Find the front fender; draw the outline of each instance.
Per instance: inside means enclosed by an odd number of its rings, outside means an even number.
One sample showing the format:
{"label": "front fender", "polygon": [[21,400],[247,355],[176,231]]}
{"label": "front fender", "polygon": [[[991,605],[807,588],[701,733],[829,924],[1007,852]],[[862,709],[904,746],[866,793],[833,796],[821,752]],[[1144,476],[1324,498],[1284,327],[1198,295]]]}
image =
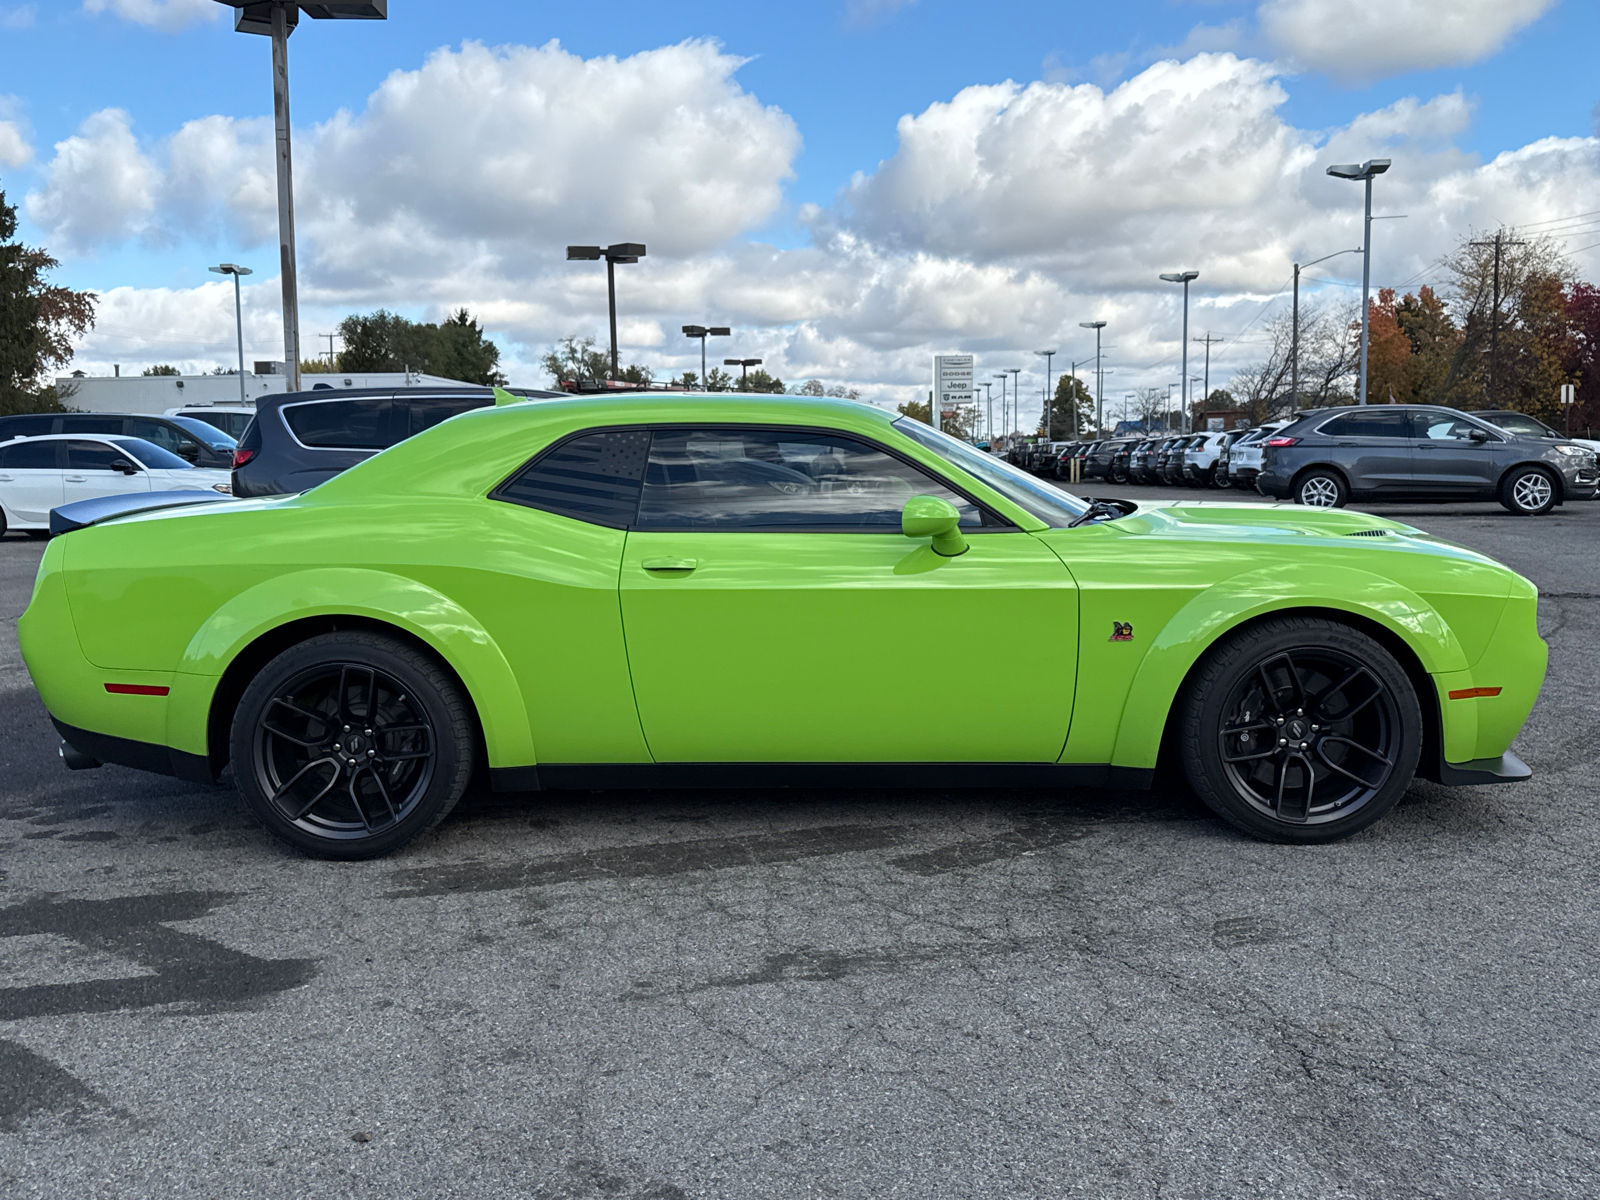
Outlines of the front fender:
{"label": "front fender", "polygon": [[490,765],[528,765],[536,762],[530,722],[514,672],[493,638],[474,617],[451,598],[411,578],[378,570],[358,568],[320,568],[276,576],[241,592],[217,609],[192,637],[179,662],[168,713],[168,744],[195,753],[207,753],[206,730],[211,699],[222,674],[240,652],[262,635],[289,622],[315,616],[362,617],[400,627],[432,647],[460,676],[481,721]]}
{"label": "front fender", "polygon": [[1356,569],[1297,568],[1289,580],[1280,568],[1268,568],[1231,577],[1197,594],[1162,627],[1135,673],[1120,720],[1111,762],[1117,766],[1154,767],[1166,720],[1184,678],[1204,651],[1230,630],[1265,614],[1311,608],[1342,611],[1374,621],[1400,637],[1416,654],[1429,674],[1467,670],[1469,663],[1457,636],[1438,611],[1418,594],[1392,580]]}

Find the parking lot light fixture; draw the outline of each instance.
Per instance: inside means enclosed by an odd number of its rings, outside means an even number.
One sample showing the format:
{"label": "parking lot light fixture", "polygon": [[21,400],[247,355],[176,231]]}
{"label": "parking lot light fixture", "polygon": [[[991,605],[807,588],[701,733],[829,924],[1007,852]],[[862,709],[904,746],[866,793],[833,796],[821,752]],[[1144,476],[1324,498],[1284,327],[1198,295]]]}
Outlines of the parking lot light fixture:
{"label": "parking lot light fixture", "polygon": [[1046,441],[1053,441],[1053,407],[1051,403],[1050,387],[1051,383],[1051,361],[1056,349],[1035,351],[1036,356],[1040,356],[1046,358],[1046,374],[1043,394],[1044,400],[1044,412],[1043,423]]}
{"label": "parking lot light fixture", "polygon": [[1017,432],[1021,433],[1020,424],[1020,391],[1019,380],[1020,368],[1007,368],[1008,373],[1012,375],[1012,413],[1013,423],[1017,428]]}
{"label": "parking lot light fixture", "polygon": [[1298,367],[1299,347],[1298,338],[1299,316],[1299,290],[1301,270],[1346,253],[1363,253],[1360,247],[1351,249],[1338,251],[1303,264],[1296,262],[1293,266],[1293,289],[1290,361],[1291,371],[1291,404],[1294,409],[1299,408],[1298,391]]}
{"label": "parking lot light fixture", "polygon": [[993,378],[1001,382],[1002,388],[1001,424],[1002,430],[1001,435],[1003,438],[1006,434],[1006,415],[1007,409],[1006,404],[1007,386],[1008,376],[1004,371],[993,376]]}
{"label": "parking lot light fixture", "polygon": [[236,326],[238,342],[238,366],[240,399],[241,405],[246,405],[246,394],[244,376],[244,360],[242,334],[242,311],[240,289],[240,277],[254,273],[250,268],[228,262],[208,268],[212,272],[232,276],[235,284],[236,312]]}
{"label": "parking lot light fixture", "polygon": [[1184,289],[1183,300],[1181,363],[1182,398],[1183,405],[1180,431],[1188,432],[1190,419],[1187,362],[1189,284],[1200,275],[1195,269],[1176,273],[1162,273],[1160,279],[1168,282],[1181,283]]}
{"label": "parking lot light fixture", "polygon": [[272,52],[281,287],[284,322],[285,373],[288,391],[300,390],[297,276],[294,228],[289,96],[287,64],[287,42],[302,12],[314,19],[359,20],[386,20],[387,0],[327,0],[321,3],[292,0],[216,0],[235,10],[235,31],[270,36]]}
{"label": "parking lot light fixture", "polygon": [[738,359],[730,358],[724,360],[724,366],[732,366],[736,365],[741,367],[741,385],[745,382],[747,375],[747,368],[751,366],[758,366],[762,364],[763,360],[759,358],[752,358]]}
{"label": "parking lot light fixture", "polygon": [[639,259],[646,256],[646,245],[639,243],[618,243],[606,247],[594,246],[574,246],[567,246],[567,261],[595,261],[604,258],[607,264],[608,304],[610,343],[610,378],[615,379],[619,373],[615,279],[614,268],[617,263],[637,263]]}
{"label": "parking lot light fixture", "polygon": [[1079,322],[1080,327],[1094,330],[1096,337],[1096,353],[1094,358],[1096,371],[1096,433],[1100,433],[1103,423],[1103,373],[1101,359],[1101,332],[1108,323],[1104,320]]}
{"label": "parking lot light fixture", "polygon": [[686,337],[699,339],[701,343],[702,368],[700,379],[702,391],[709,391],[706,370],[706,339],[710,336],[731,336],[731,327],[712,327],[697,325],[684,325],[682,331]]}
{"label": "parking lot light fixture", "polygon": [[1387,171],[1391,165],[1391,159],[1372,159],[1360,164],[1338,164],[1329,166],[1326,170],[1327,175],[1349,180],[1364,182],[1365,188],[1363,243],[1363,270],[1360,347],[1357,404],[1367,404],[1369,327],[1370,253],[1370,240],[1372,217],[1372,181],[1374,177]]}

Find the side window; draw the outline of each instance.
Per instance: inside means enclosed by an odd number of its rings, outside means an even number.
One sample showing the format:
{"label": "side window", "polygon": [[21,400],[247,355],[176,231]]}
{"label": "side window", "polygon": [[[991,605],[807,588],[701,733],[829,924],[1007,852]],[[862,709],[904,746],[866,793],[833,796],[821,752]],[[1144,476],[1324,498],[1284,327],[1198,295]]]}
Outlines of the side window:
{"label": "side window", "polygon": [[407,422],[408,433],[404,436],[414,436],[458,414],[489,405],[489,400],[470,398],[415,398],[396,402],[395,414],[397,427]]}
{"label": "side window", "polygon": [[31,436],[47,435],[53,432],[54,416],[33,414],[0,418],[0,442],[21,436]]}
{"label": "side window", "polygon": [[966,529],[983,525],[983,514],[974,504],[919,469],[865,443],[843,436],[757,428],[711,428],[694,430],[656,430],[653,435],[637,520],[640,529],[771,530],[797,529],[872,532],[898,531],[905,502],[914,495],[937,496],[955,505]]}
{"label": "side window", "polygon": [[124,432],[124,418],[119,416],[105,417],[88,414],[72,414],[61,419],[61,433],[121,434]]}
{"label": "side window", "polygon": [[1368,411],[1339,416],[1320,428],[1320,432],[1325,436],[1338,437],[1374,437],[1403,438],[1409,436],[1407,414],[1403,412]]}
{"label": "side window", "polygon": [[315,448],[381,450],[398,440],[390,435],[390,400],[385,397],[364,397],[344,400],[304,402],[285,406],[281,411],[290,430],[303,445]]}
{"label": "side window", "polygon": [[67,467],[68,471],[110,471],[114,460],[120,458],[126,459],[127,455],[116,448],[101,442],[81,441],[68,441]]}
{"label": "side window", "polygon": [[633,523],[638,508],[640,489],[651,437],[647,430],[616,430],[597,432],[570,439],[546,451],[492,492],[491,498],[538,509],[600,525],[623,529]]}
{"label": "side window", "polygon": [[58,447],[62,444],[54,441],[25,442],[0,448],[0,470],[17,470],[58,469]]}
{"label": "side window", "polygon": [[1479,427],[1466,420],[1443,413],[1417,413],[1416,422],[1420,428],[1417,436],[1433,440],[1452,440],[1469,441],[1473,430]]}
{"label": "side window", "polygon": [[139,418],[129,419],[127,431],[128,435],[146,440],[172,453],[176,453],[184,440],[173,427],[163,422]]}

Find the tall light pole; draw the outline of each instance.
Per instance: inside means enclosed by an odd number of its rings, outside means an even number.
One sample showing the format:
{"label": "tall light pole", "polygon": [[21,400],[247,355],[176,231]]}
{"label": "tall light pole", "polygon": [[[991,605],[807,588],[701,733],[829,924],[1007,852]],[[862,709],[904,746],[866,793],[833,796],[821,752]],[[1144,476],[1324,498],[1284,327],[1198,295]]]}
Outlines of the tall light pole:
{"label": "tall light pole", "polygon": [[1363,240],[1363,272],[1359,371],[1357,404],[1367,404],[1369,325],[1370,258],[1370,237],[1372,218],[1372,181],[1374,177],[1387,171],[1391,164],[1391,159],[1372,159],[1360,164],[1336,164],[1325,169],[1328,175],[1365,183],[1364,235]]}
{"label": "tall light pole", "polygon": [[702,369],[700,379],[702,391],[709,391],[706,368],[706,340],[708,336],[731,336],[731,327],[711,327],[696,325],[686,325],[681,328],[684,335],[690,338],[698,338],[701,343]]}
{"label": "tall light pole", "polygon": [[993,417],[992,394],[992,382],[986,381],[982,385],[986,390],[986,430],[987,438],[992,444],[993,438]]}
{"label": "tall light pole", "polygon": [[608,302],[610,341],[610,378],[615,379],[619,373],[615,279],[614,268],[617,263],[631,264],[646,256],[646,246],[639,243],[618,243],[606,247],[594,246],[567,246],[567,261],[596,261],[603,257],[607,264]]}
{"label": "tall light pole", "polygon": [[1096,434],[1103,429],[1103,377],[1101,359],[1101,332],[1108,322],[1100,321],[1079,322],[1080,327],[1094,330],[1096,337],[1095,365],[1096,369]]}
{"label": "tall light pole", "polygon": [[252,274],[252,269],[231,263],[225,263],[208,268],[212,272],[233,276],[235,285],[236,311],[236,326],[238,341],[238,364],[240,399],[241,405],[246,405],[246,394],[244,376],[244,362],[242,332],[242,305],[240,291],[240,276]]}
{"label": "tall light pole", "polygon": [[1006,391],[1008,375],[1004,372],[1001,372],[993,377],[1002,383],[1002,404],[1001,413],[1002,437],[1006,436]]}
{"label": "tall light pole", "polygon": [[1198,277],[1199,273],[1196,269],[1175,273],[1164,273],[1160,275],[1160,280],[1183,284],[1183,311],[1181,361],[1181,372],[1183,409],[1180,431],[1185,432],[1189,431],[1190,413],[1188,396],[1187,349],[1189,338],[1187,330],[1188,324],[1189,283]]}
{"label": "tall light pole", "polygon": [[1291,404],[1298,410],[1298,350],[1299,303],[1298,299],[1300,276],[1303,269],[1346,253],[1362,253],[1361,247],[1347,250],[1342,250],[1307,263],[1295,263],[1293,269],[1293,286],[1291,348]]}
{"label": "tall light pole", "polygon": [[763,360],[759,358],[747,358],[745,359],[724,359],[724,365],[728,366],[737,365],[741,367],[741,386],[747,378],[747,367],[752,366],[758,366],[762,364]]}
{"label": "tall light pole", "polygon": [[278,211],[280,235],[280,269],[284,330],[285,371],[288,391],[300,390],[297,278],[294,226],[287,44],[302,11],[314,19],[346,19],[385,20],[387,0],[331,0],[319,4],[293,0],[216,0],[235,9],[235,31],[270,36],[272,48]]}
{"label": "tall light pole", "polygon": [[1053,407],[1051,403],[1050,385],[1051,381],[1051,364],[1053,356],[1057,351],[1053,349],[1035,351],[1036,356],[1046,357],[1046,377],[1044,391],[1044,418],[1043,423],[1047,442],[1053,440]]}
{"label": "tall light pole", "polygon": [[1020,386],[1019,382],[1020,368],[1008,368],[1007,370],[1012,376],[1012,410],[1013,424],[1019,428],[1017,430],[1020,434]]}

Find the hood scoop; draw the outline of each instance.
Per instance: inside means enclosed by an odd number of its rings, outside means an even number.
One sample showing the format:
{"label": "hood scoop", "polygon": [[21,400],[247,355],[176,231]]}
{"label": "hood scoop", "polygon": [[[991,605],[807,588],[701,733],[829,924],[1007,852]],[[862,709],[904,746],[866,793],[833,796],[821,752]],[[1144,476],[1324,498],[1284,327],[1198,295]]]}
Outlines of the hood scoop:
{"label": "hood scoop", "polygon": [[1386,537],[1392,535],[1392,531],[1384,529],[1369,529],[1353,531],[1343,536],[1356,537]]}

